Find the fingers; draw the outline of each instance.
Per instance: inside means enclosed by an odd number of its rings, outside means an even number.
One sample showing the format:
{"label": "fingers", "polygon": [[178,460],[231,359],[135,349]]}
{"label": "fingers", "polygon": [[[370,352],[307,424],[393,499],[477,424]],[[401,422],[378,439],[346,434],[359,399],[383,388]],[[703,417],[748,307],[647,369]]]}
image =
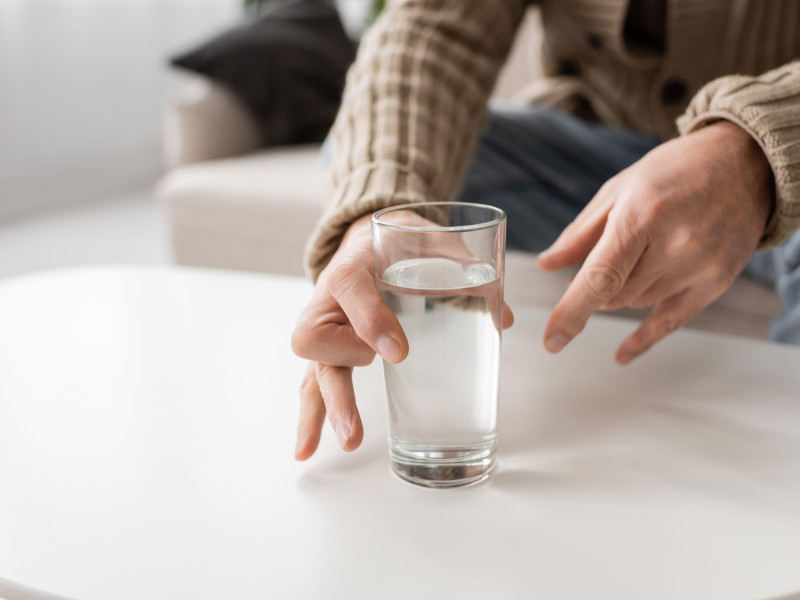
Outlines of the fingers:
{"label": "fingers", "polygon": [[[613,311],[624,307],[637,308],[646,308],[652,306],[657,301],[664,299],[669,296],[665,295],[655,297],[651,292],[655,290],[663,290],[658,279],[662,274],[663,269],[661,265],[653,263],[652,256],[649,261],[646,252],[638,262],[622,289],[617,295],[602,306],[600,310]],[[685,288],[688,283],[684,281],[680,287],[673,290],[670,296]]]}
{"label": "fingers", "polygon": [[506,329],[511,327],[514,323],[514,316],[512,311],[510,307],[505,303],[503,304],[502,321],[502,329]]}
{"label": "fingers", "polygon": [[674,275],[666,276],[654,282],[644,290],[640,291],[640,287],[629,294],[626,289],[624,305],[633,308],[639,309],[651,307],[678,294],[703,279],[694,274],[690,275],[682,275],[676,274]]}
{"label": "fingers", "polygon": [[408,353],[408,341],[397,318],[383,301],[376,288],[372,274],[368,267],[351,263],[343,263],[333,270],[327,282],[328,290],[347,316],[358,337],[389,362],[398,363],[405,359]]}
{"label": "fingers", "polygon": [[341,311],[335,309],[330,311],[319,305],[312,303],[306,309],[296,325],[292,338],[292,350],[300,357],[337,366],[364,366],[371,363],[375,354],[374,350],[357,335]]}
{"label": "fingers", "polygon": [[301,387],[300,395],[301,403],[295,454],[297,460],[305,460],[314,454],[320,441],[321,430],[326,413],[324,401],[317,381],[315,363],[309,362]]}
{"label": "fingers", "polygon": [[323,423],[327,414],[340,446],[348,452],[357,449],[363,439],[363,427],[356,404],[352,381],[352,368],[334,367],[310,361],[301,388],[301,405],[295,453],[295,458],[302,461],[313,455],[319,444]]}
{"label": "fingers", "polygon": [[352,368],[346,367],[337,367],[316,363],[315,373],[320,393],[324,402],[325,409],[340,446],[347,451],[355,450],[360,445],[363,438],[363,429],[361,419],[356,404],[352,380]]}
{"label": "fingers", "polygon": [[538,255],[537,263],[540,268],[546,271],[560,270],[577,263],[586,258],[601,237],[611,208],[613,196],[611,190],[613,185],[610,181],[598,193],[571,224],[567,226],[555,242],[546,250]]}
{"label": "fingers", "polygon": [[554,353],[559,351],[582,330],[591,314],[617,296],[624,286],[646,247],[645,236],[638,235],[630,228],[616,226],[610,219],[599,241],[553,311],[545,329],[544,344],[547,350]]}
{"label": "fingers", "polygon": [[351,226],[334,258],[318,279],[311,302],[304,311],[292,335],[292,349],[298,355],[312,361],[301,388],[301,406],[295,454],[298,460],[308,459],[317,449],[326,413],[340,445],[346,451],[356,450],[363,438],[363,428],[356,404],[352,380],[352,367],[371,363],[376,351],[392,362],[400,362],[408,354],[408,342],[396,317],[385,304],[377,290],[372,274],[373,258],[369,220],[365,217]]}
{"label": "fingers", "polygon": [[715,299],[716,294],[710,293],[707,287],[692,287],[657,304],[652,312],[628,338],[621,344],[616,353],[615,358],[620,365],[624,365],[640,355],[666,336],[691,320]]}
{"label": "fingers", "polygon": [[372,274],[366,265],[353,262],[345,262],[334,267],[318,282],[311,302],[299,320],[292,337],[292,350],[300,357],[326,364],[346,367],[367,365],[371,363],[376,351],[391,362],[401,362],[408,353],[408,343],[398,319],[385,304],[377,291]]}

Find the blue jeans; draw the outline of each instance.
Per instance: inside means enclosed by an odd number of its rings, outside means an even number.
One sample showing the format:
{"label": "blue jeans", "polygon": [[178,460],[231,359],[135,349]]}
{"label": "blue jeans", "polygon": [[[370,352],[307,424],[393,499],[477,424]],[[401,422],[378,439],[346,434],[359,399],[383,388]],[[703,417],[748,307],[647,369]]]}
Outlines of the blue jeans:
{"label": "blue jeans", "polygon": [[[482,136],[458,197],[459,201],[484,203],[499,207],[508,214],[507,244],[509,249],[538,252],[547,248],[586,205],[606,181],[636,161],[660,143],[660,139],[599,123],[587,123],[560,111],[532,106],[493,104],[489,126]],[[746,268],[747,274],[775,286],[783,305],[783,311],[770,328],[770,340],[800,345],[800,231],[781,246],[773,250],[756,253]]]}

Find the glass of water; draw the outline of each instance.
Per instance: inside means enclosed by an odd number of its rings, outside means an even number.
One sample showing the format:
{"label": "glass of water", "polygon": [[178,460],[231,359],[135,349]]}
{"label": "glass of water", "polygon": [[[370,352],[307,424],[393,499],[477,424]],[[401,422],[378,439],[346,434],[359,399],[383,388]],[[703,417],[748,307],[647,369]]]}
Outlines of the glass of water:
{"label": "glass of water", "polygon": [[455,487],[476,483],[489,477],[495,468],[499,366],[502,323],[506,214],[501,210],[487,205],[460,203],[419,203],[383,209],[371,217],[377,285],[385,302],[398,318],[409,341],[409,356],[398,365],[383,361],[389,409],[389,444],[392,469],[401,479],[430,488]]}

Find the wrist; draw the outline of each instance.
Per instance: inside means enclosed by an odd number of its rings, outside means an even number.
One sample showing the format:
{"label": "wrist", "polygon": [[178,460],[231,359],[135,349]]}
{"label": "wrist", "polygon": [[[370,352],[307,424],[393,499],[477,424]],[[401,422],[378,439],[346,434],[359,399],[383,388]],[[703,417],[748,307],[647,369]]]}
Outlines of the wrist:
{"label": "wrist", "polygon": [[762,226],[766,226],[775,208],[775,183],[772,168],[766,155],[756,139],[743,127],[731,121],[722,120],[709,126],[723,137],[723,147],[730,150],[736,166],[736,170],[744,179],[745,189],[749,190],[749,194],[755,203],[759,220]]}
{"label": "wrist", "polygon": [[372,214],[370,213],[359,218],[351,223],[348,228],[343,237],[341,245],[345,245],[355,239],[361,239],[365,237],[371,237],[371,220]]}

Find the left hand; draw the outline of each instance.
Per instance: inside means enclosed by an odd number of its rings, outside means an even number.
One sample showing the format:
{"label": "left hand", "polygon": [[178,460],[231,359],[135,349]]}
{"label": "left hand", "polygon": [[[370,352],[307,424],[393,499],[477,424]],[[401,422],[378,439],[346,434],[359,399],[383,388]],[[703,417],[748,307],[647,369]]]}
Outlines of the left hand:
{"label": "left hand", "polygon": [[538,265],[545,270],[557,270],[585,260],[580,270],[553,311],[544,332],[545,348],[557,353],[583,329],[589,317],[598,309],[637,308],[654,307],[651,313],[618,348],[615,359],[624,365],[699,313],[729,287],[754,253],[774,204],[774,183],[771,169],[762,150],[747,132],[731,122],[722,121],[662,144],[626,170],[609,180],[549,249],[538,256]]}
{"label": "left hand", "polygon": [[[383,301],[376,287],[372,238],[369,214],[351,224],[340,246],[317,281],[312,298],[298,322],[292,336],[292,348],[297,355],[310,360],[300,391],[301,404],[295,455],[298,460],[307,460],[317,450],[326,414],[343,450],[350,452],[359,447],[363,438],[363,427],[356,401],[352,378],[353,367],[371,364],[376,351],[391,363],[401,363],[409,353],[409,344],[399,321]],[[436,252],[467,264],[475,258],[458,238],[452,245],[436,244]],[[431,224],[412,211],[398,211],[392,215],[401,224],[426,225]],[[503,329],[512,325],[514,316],[508,306],[504,304],[501,317]],[[434,235],[430,240],[438,241]]]}

